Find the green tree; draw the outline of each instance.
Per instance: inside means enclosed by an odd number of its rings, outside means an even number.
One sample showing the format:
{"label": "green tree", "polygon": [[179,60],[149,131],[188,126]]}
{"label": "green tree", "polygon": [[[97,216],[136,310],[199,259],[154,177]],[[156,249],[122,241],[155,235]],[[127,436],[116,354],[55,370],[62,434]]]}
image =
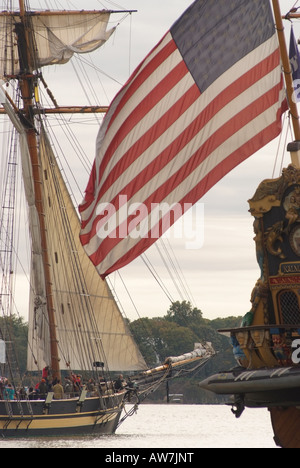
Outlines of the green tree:
{"label": "green tree", "polygon": [[4,340],[4,341],[13,342],[15,346],[8,348],[13,351],[15,355],[11,357],[12,361],[16,359],[18,364],[20,373],[25,373],[26,369],[27,361],[27,353],[28,331],[28,325],[23,318],[16,315],[13,315],[9,317],[0,317],[0,338]]}
{"label": "green tree", "polygon": [[148,318],[141,318],[137,320],[130,323],[129,326],[132,334],[146,362],[149,367],[154,367],[159,363],[158,355],[156,351],[156,345],[153,330],[153,320]]}
{"label": "green tree", "polygon": [[165,361],[167,357],[180,355],[194,349],[194,344],[197,340],[197,337],[192,330],[186,327],[182,327],[175,323],[167,321],[163,318],[156,318],[152,319],[144,318],[133,322],[130,324],[130,328],[137,344],[149,367],[154,367]]}
{"label": "green tree", "polygon": [[197,337],[192,330],[186,327],[180,326],[176,323],[169,322],[163,319],[155,320],[153,331],[156,337],[157,351],[160,361],[164,362],[167,357],[173,356],[177,356],[190,351],[194,350],[194,344],[197,340]]}
{"label": "green tree", "polygon": [[203,323],[203,316],[202,312],[198,309],[192,307],[191,303],[186,301],[181,302],[177,301],[172,303],[167,313],[166,320],[177,323],[180,326],[186,327],[190,327],[196,324]]}

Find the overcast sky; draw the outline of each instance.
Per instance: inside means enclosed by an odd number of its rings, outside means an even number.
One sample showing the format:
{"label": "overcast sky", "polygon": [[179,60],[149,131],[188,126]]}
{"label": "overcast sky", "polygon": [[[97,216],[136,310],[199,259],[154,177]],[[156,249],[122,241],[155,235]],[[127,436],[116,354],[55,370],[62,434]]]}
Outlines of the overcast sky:
{"label": "overcast sky", "polygon": [[[278,141],[274,141],[234,170],[212,189],[201,201],[204,205],[204,244],[202,248],[194,251],[186,249],[186,239],[171,239],[170,242],[185,279],[189,286],[194,305],[201,309],[205,317],[210,319],[232,315],[243,315],[250,310],[250,295],[259,275],[253,239],[253,220],[249,213],[247,200],[252,197],[261,180],[272,177],[275,157],[278,149]],[[99,91],[99,100],[96,104],[108,104],[134,69],[156,44],[173,23],[192,2],[188,0],[122,0],[122,3],[96,0],[49,1],[43,0],[31,0],[31,8],[98,9],[103,7],[139,10],[131,19],[127,18],[117,30],[116,34],[104,48],[94,54],[95,63],[117,81],[102,79],[106,87],[106,96]],[[122,269],[121,274],[141,316],[161,316],[166,314],[170,304],[169,300],[149,273],[142,261],[138,259],[132,264]],[[70,80],[65,79],[72,68],[66,68],[63,73],[56,67],[51,67],[46,74],[48,84],[61,104],[86,104],[81,102],[75,85],[70,87]],[[174,287],[154,245],[147,254],[168,286],[173,299],[179,300],[183,299]],[[111,280],[115,284],[122,303],[130,319],[137,318],[135,309],[124,290],[117,275],[112,275]],[[79,135],[87,146],[92,161],[94,157],[94,143],[99,125],[95,123],[89,130],[89,136],[85,137],[86,129]],[[295,4],[294,0],[281,0],[282,13],[286,13]],[[87,175],[83,175],[80,180],[83,192],[87,179]],[[284,167],[291,162],[287,153],[284,160]],[[275,176],[279,176],[281,160],[276,167]],[[295,24],[295,33],[300,35],[300,25]],[[278,158],[282,159],[282,149]],[[289,31],[288,21],[286,25]]]}

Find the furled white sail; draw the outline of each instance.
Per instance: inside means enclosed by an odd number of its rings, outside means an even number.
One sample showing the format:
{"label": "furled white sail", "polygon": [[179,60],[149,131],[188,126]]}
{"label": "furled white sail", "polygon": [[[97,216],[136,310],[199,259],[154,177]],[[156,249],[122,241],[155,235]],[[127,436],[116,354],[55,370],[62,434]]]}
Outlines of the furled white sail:
{"label": "furled white sail", "polygon": [[[35,12],[31,12],[27,19],[30,23],[30,29],[33,33],[31,40],[33,41],[32,48],[37,52],[33,60],[33,68],[36,69],[46,65],[63,64],[69,61],[75,53],[89,53],[102,46],[114,32],[115,28],[107,29],[110,16],[110,11],[78,12],[66,12],[47,12],[41,13]],[[16,75],[20,72],[19,59],[19,52],[16,39],[15,27],[16,23],[20,23],[20,15],[16,13],[9,13],[5,12],[0,14],[0,39],[1,43],[0,52],[0,77]]]}
{"label": "furled white sail", "polygon": [[[91,369],[94,362],[103,362],[110,371],[129,371],[145,369],[146,364],[126,325],[106,282],[101,280],[96,270],[84,252],[79,239],[80,224],[79,219],[60,171],[46,134],[42,128],[40,139],[40,150],[41,168],[43,175],[44,197],[44,207],[48,238],[49,256],[51,264],[52,284],[60,359],[60,369]],[[48,323],[43,317],[43,308],[39,309],[34,303],[36,299],[36,292],[32,289],[30,315],[31,341],[28,352],[28,370],[36,370],[50,364],[49,343],[43,341],[48,333]],[[44,345],[44,352],[40,351]]]}

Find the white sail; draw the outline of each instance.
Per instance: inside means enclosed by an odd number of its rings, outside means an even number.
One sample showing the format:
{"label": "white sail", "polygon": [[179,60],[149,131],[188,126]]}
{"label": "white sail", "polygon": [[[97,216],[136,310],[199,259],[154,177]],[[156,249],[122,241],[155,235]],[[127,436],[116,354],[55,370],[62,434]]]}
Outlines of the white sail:
{"label": "white sail", "polygon": [[[37,52],[33,61],[33,68],[36,69],[47,65],[62,64],[67,63],[75,53],[81,54],[91,52],[100,47],[106,42],[115,30],[115,27],[107,30],[110,13],[109,11],[81,12],[49,12],[41,13],[35,12],[31,13],[27,20],[31,22],[31,30],[33,31],[32,44],[33,49]],[[11,13],[3,12],[0,16],[0,26],[2,47],[0,49],[0,77],[16,75],[20,72],[19,61],[19,53],[16,39],[15,24],[20,22],[20,15],[16,13]]]}
{"label": "white sail", "polygon": [[32,341],[33,330],[38,330],[40,339],[37,344],[36,353],[42,359],[46,359],[50,352],[50,346],[49,329],[45,325],[47,322],[46,292],[42,253],[39,219],[35,203],[35,195],[33,177],[29,150],[27,140],[26,132],[7,99],[3,90],[2,86],[0,86],[0,101],[15,128],[19,134],[20,149],[21,157],[22,173],[26,198],[28,206],[28,213],[31,242],[31,260],[32,264],[31,273],[31,284],[34,285],[34,296],[32,300],[31,308],[35,310],[35,324],[29,330],[29,342]]}
{"label": "white sail", "polygon": [[[46,134],[42,128],[40,139],[40,148],[41,168],[43,175],[44,197],[44,205],[51,269],[53,293],[61,369],[91,369],[93,362],[103,362],[110,371],[129,371],[145,369],[147,367],[126,325],[106,282],[101,280],[96,270],[84,252],[79,239],[80,224],[79,219],[60,171]],[[35,303],[37,296],[33,289],[31,296],[30,318],[31,340],[28,351],[28,370],[35,370],[40,369],[51,362],[49,344],[49,340],[45,339],[49,333],[47,320],[43,316],[43,306],[39,309]],[[44,345],[44,352],[40,351]]]}
{"label": "white sail", "polygon": [[[53,297],[54,301],[61,369],[91,369],[94,362],[103,362],[110,371],[124,371],[145,370],[147,366],[121,314],[106,282],[101,280],[95,268],[86,255],[79,240],[80,222],[45,132],[42,126],[40,136],[40,160],[43,177],[44,198],[43,203],[51,265]],[[0,101],[20,135],[20,145],[25,192],[28,205],[29,221],[32,249],[32,260],[29,317],[28,370],[33,371],[40,369],[51,363],[50,340],[46,301],[46,295],[39,222],[35,204],[33,180],[28,147],[26,139],[26,133],[19,121],[0,87]]]}

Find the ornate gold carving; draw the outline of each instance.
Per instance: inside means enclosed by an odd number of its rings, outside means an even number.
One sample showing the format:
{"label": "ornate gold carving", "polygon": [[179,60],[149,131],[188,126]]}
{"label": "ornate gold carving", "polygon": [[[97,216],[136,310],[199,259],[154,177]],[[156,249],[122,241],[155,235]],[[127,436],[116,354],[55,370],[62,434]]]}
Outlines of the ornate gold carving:
{"label": "ornate gold carving", "polygon": [[[284,194],[288,187],[292,185],[300,185],[300,170],[291,164],[288,168],[284,169],[280,178],[276,179],[267,179],[260,184],[253,198],[248,201],[250,208],[250,212],[255,218],[260,218],[274,207],[279,207],[281,203]],[[298,200],[300,204],[300,199],[298,199]]]}
{"label": "ornate gold carving", "polygon": [[282,259],[285,259],[286,257],[283,252],[282,248],[280,246],[276,247],[275,244],[279,242],[283,244],[283,239],[282,235],[284,231],[284,222],[282,221],[278,221],[280,222],[275,223],[272,227],[268,229],[265,235],[265,243],[267,250],[271,255],[278,256]]}
{"label": "ornate gold carving", "polygon": [[[300,257],[300,225],[299,225],[295,227],[294,228],[291,233],[289,238],[291,247],[295,254],[299,257]],[[299,274],[300,271],[295,272]]]}
{"label": "ornate gold carving", "polygon": [[[300,221],[300,187],[296,187],[294,191],[289,194],[285,199],[283,205],[284,208],[286,212],[286,218],[288,221],[288,225],[286,229],[287,234],[289,233],[293,224]],[[295,246],[295,247],[297,251],[297,247]]]}

